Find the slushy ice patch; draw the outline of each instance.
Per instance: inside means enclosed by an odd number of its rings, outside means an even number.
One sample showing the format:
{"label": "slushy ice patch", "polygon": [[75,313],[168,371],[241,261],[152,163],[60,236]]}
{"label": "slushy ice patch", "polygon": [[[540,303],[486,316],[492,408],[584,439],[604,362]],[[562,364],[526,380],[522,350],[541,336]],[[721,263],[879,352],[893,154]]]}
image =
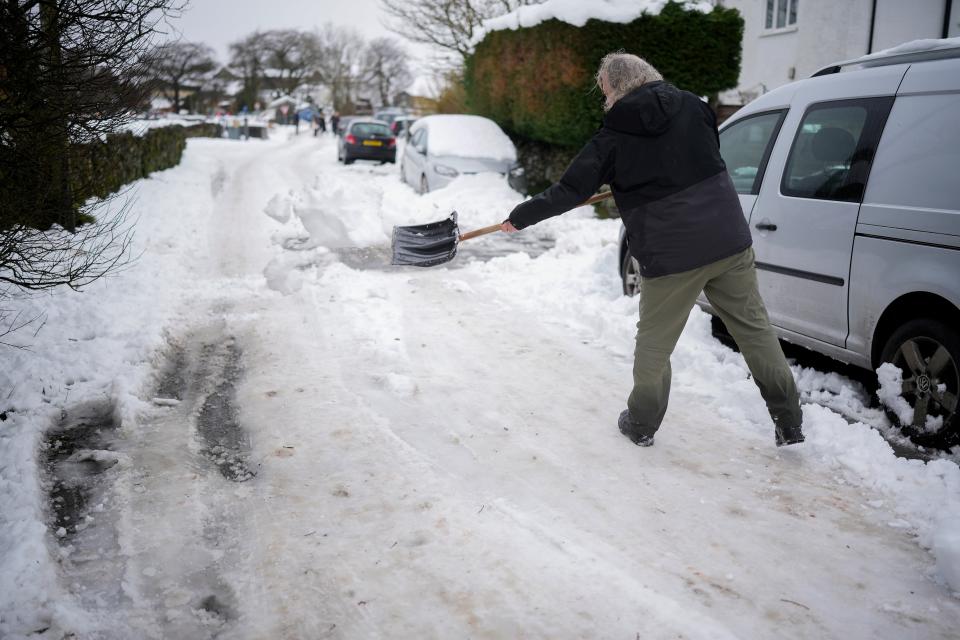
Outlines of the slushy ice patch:
{"label": "slushy ice patch", "polygon": [[231,337],[223,345],[206,345],[201,352],[211,360],[220,360],[222,368],[218,381],[201,406],[197,420],[197,430],[203,446],[202,454],[215,464],[222,475],[230,481],[243,482],[257,475],[249,466],[250,440],[238,421],[235,386],[241,372],[241,351]]}

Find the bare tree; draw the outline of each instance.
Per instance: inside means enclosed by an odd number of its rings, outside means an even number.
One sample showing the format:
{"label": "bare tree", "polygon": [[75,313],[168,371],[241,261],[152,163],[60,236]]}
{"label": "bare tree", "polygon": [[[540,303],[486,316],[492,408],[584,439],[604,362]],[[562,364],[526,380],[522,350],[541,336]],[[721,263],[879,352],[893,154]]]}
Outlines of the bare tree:
{"label": "bare tree", "polygon": [[367,80],[379,97],[382,105],[389,105],[393,97],[399,89],[408,87],[412,81],[413,77],[408,64],[409,57],[406,51],[395,39],[387,37],[373,39],[367,46],[364,58],[365,75]]}
{"label": "bare tree", "polygon": [[319,54],[317,58],[317,73],[320,81],[329,89],[334,109],[344,111],[351,109],[358,88],[363,84],[364,78],[363,70],[364,40],[357,32],[351,29],[326,23],[318,34]]}
{"label": "bare tree", "polygon": [[0,125],[0,280],[20,289],[34,290],[58,286],[79,287],[105,274],[122,263],[129,247],[129,231],[122,213],[106,214],[106,219],[93,224],[100,205],[85,203],[87,190],[71,182],[77,171],[71,166],[74,145],[105,137],[127,123],[146,94],[142,81],[159,25],[182,8],[182,0],[4,0],[0,5]]}
{"label": "bare tree", "polygon": [[432,45],[465,58],[473,49],[472,41],[483,21],[509,12],[521,6],[540,3],[545,0],[381,0],[381,6],[388,17],[385,26],[401,36],[413,42]]}
{"label": "bare tree", "polygon": [[243,88],[238,98],[239,103],[251,109],[255,108],[261,86],[261,81],[267,61],[268,54],[265,47],[265,37],[262,32],[257,31],[238,41],[230,43],[230,57],[229,66],[243,78]]}
{"label": "bare tree", "polygon": [[150,68],[151,74],[161,85],[167,95],[172,97],[174,113],[179,113],[181,107],[180,94],[185,85],[200,85],[209,78],[211,72],[215,70],[217,65],[213,49],[205,44],[186,42],[171,42],[158,47],[152,57]]}
{"label": "bare tree", "polygon": [[74,232],[58,229],[43,231],[20,225],[0,231],[0,282],[16,286],[22,290],[38,291],[64,286],[77,290],[127,262],[132,235],[127,219],[129,206],[125,206],[116,215],[80,227]]}
{"label": "bare tree", "polygon": [[292,93],[301,82],[316,70],[321,48],[318,37],[315,33],[286,29],[268,31],[262,34],[263,40],[262,45],[266,53],[266,64],[279,73],[280,88],[286,93]]}

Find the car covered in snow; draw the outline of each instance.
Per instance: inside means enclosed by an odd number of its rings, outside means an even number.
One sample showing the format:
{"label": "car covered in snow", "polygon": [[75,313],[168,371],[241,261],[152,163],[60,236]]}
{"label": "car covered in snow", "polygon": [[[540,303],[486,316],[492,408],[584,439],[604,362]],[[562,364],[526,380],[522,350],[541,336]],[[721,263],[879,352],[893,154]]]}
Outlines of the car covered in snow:
{"label": "car covered in snow", "polygon": [[[752,231],[760,289],[773,326],[784,340],[869,370],[880,370],[880,397],[890,418],[917,442],[947,447],[960,442],[960,419],[956,416],[960,383],[960,41],[956,39],[909,45],[824,68],[810,78],[774,89],[740,110],[720,128],[721,152]],[[620,260],[624,293],[636,294],[640,273],[622,238]],[[708,313],[712,308],[702,294],[699,303]]]}
{"label": "car covered in snow", "polygon": [[517,153],[514,144],[496,123],[486,118],[472,115],[433,115],[418,119],[411,127],[408,141],[404,148],[401,163],[401,180],[411,185],[422,194],[444,186],[460,175],[487,172],[495,172],[508,177],[517,176],[521,173],[517,163]]}
{"label": "car covered in snow", "polygon": [[396,138],[386,123],[373,119],[357,118],[351,120],[338,140],[338,160],[346,164],[350,164],[359,159],[379,161],[383,163],[394,163],[396,158]]}

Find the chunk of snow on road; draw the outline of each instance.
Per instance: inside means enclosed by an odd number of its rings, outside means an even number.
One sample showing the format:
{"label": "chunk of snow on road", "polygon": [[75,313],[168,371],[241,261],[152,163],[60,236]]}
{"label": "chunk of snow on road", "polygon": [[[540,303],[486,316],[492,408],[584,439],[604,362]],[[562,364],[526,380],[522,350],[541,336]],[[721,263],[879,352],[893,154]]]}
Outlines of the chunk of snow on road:
{"label": "chunk of snow on road", "polygon": [[270,200],[264,210],[265,214],[281,223],[287,223],[290,219],[293,213],[293,198],[288,194],[276,194]]}
{"label": "chunk of snow on road", "polygon": [[901,424],[911,424],[913,420],[913,410],[902,394],[902,370],[894,364],[885,362],[877,370],[879,386],[877,393],[878,399],[896,415]]}

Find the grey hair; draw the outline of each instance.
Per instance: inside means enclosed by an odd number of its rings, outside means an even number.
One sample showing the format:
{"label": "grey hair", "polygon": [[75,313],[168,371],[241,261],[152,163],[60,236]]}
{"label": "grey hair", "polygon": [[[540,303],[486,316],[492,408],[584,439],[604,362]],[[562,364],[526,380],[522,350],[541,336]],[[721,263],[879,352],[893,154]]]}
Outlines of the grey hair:
{"label": "grey hair", "polygon": [[603,58],[596,74],[597,85],[602,89],[601,80],[605,80],[610,94],[604,105],[604,109],[608,110],[621,98],[633,90],[647,83],[662,80],[662,75],[647,61],[635,55],[620,51],[608,54]]}

